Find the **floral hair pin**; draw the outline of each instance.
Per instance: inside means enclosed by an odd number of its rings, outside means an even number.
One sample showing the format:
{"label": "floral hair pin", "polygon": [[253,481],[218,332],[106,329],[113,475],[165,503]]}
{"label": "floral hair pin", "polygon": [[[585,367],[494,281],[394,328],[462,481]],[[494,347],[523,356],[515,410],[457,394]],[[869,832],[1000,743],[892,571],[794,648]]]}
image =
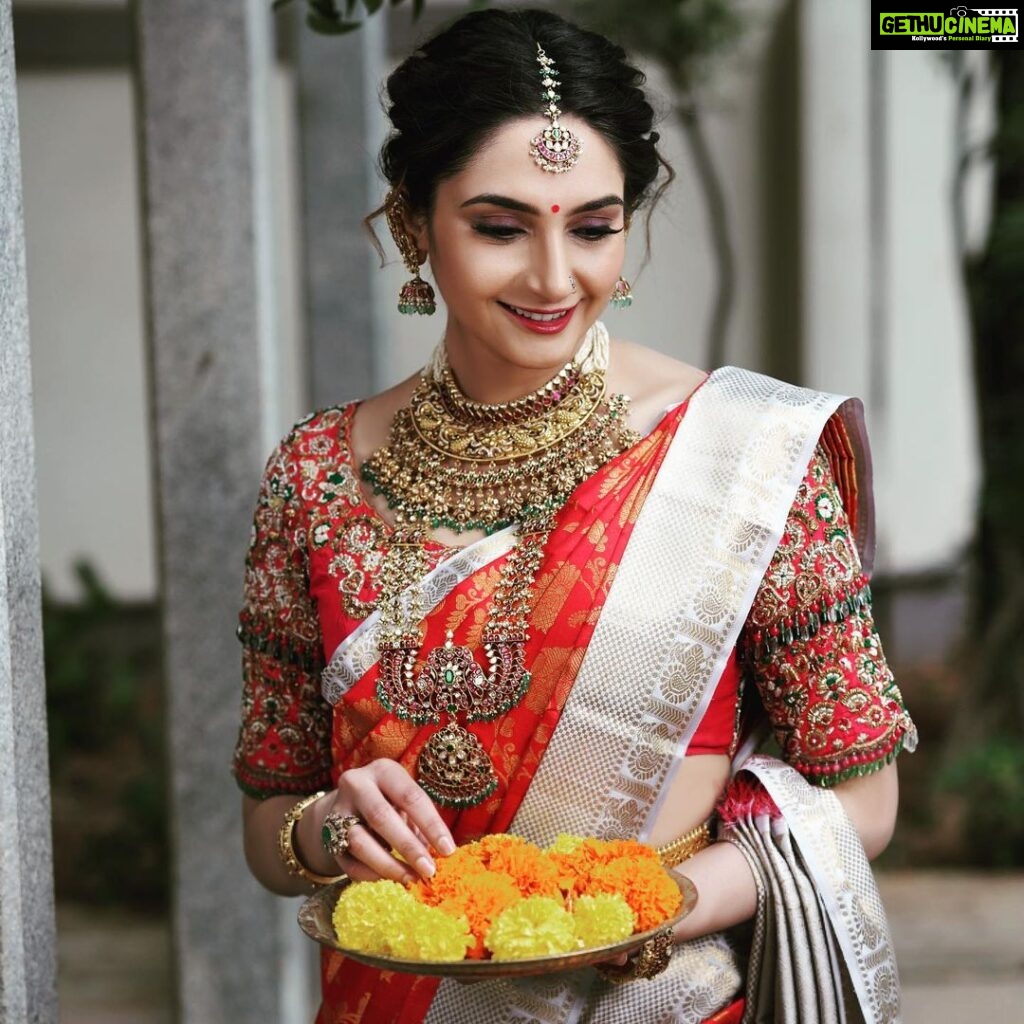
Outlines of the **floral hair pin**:
{"label": "floral hair pin", "polygon": [[560,125],[559,118],[561,114],[557,101],[561,98],[557,90],[560,86],[558,72],[552,59],[548,57],[539,43],[537,49],[537,61],[540,67],[544,113],[551,123],[538,135],[530,141],[530,154],[536,164],[545,172],[562,173],[571,169],[576,164],[582,148],[581,141],[570,131]]}

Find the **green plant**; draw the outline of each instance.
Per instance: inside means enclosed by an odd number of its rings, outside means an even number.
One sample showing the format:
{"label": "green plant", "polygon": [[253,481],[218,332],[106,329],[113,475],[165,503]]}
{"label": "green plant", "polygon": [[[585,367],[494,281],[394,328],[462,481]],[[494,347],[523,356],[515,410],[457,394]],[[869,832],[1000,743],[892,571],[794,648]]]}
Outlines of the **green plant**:
{"label": "green plant", "polygon": [[57,601],[44,585],[42,612],[53,810],[55,875],[58,897],[90,902],[128,902],[150,906],[166,903],[168,889],[168,843],[163,701],[158,607],[153,603],[135,604],[115,600],[90,565],[81,562],[75,569],[83,597],[73,603]]}
{"label": "green plant", "polygon": [[1003,868],[1024,866],[1024,748],[1017,738],[997,735],[989,738],[979,745],[962,752],[939,779],[939,788],[959,801],[963,827],[961,835],[968,861],[975,865]]}

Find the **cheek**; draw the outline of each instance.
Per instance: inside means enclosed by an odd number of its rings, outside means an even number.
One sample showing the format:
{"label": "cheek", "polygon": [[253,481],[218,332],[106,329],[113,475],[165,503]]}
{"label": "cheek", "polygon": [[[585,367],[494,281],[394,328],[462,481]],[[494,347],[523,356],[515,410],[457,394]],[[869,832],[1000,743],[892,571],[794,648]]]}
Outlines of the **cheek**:
{"label": "cheek", "polygon": [[456,246],[449,250],[449,258],[435,258],[433,267],[435,279],[446,295],[455,300],[461,297],[468,299],[494,297],[506,291],[509,282],[519,271],[518,263],[510,252],[498,247]]}

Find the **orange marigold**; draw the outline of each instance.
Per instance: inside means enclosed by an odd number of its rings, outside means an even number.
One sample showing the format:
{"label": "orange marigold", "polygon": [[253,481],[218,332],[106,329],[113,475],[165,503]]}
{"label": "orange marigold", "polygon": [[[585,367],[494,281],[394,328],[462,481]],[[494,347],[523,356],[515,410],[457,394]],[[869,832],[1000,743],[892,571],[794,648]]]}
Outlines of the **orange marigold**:
{"label": "orange marigold", "polygon": [[471,933],[476,944],[467,954],[468,958],[481,959],[485,957],[484,939],[492,923],[501,912],[523,898],[517,885],[508,874],[490,872],[465,876],[463,883],[456,886],[454,894],[439,904],[439,908],[454,917],[463,917],[468,920]]}
{"label": "orange marigold", "polygon": [[523,896],[548,896],[561,899],[558,868],[540,848],[516,837],[496,835],[484,837],[479,843],[485,853],[488,869],[507,874],[514,880]]}
{"label": "orange marigold", "polygon": [[619,893],[624,897],[636,915],[636,931],[646,931],[659,925],[676,913],[682,901],[682,896],[677,886],[656,860],[621,857],[604,864],[597,865],[591,873],[587,894],[604,893]]}

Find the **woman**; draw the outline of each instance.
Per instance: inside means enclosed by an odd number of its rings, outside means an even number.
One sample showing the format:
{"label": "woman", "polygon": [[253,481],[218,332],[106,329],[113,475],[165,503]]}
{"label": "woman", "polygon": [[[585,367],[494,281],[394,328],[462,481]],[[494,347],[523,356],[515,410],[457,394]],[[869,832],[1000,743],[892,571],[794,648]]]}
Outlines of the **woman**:
{"label": "woman", "polygon": [[[468,15],[409,57],[387,81],[393,131],[380,160],[391,190],[382,210],[413,278],[401,291],[401,312],[433,313],[434,293],[418,272],[427,260],[448,312],[442,344],[424,371],[373,398],[318,413],[299,424],[270,458],[257,507],[240,631],[245,650],[244,718],[233,769],[244,793],[246,859],[257,878],[275,893],[300,894],[343,872],[357,879],[430,877],[437,857],[489,832],[513,831],[543,845],[559,832],[642,837],[685,871],[700,892],[696,909],[669,935],[627,962],[532,982],[465,985],[376,971],[325,951],[320,1022],[896,1019],[899,999],[891,947],[866,860],[886,846],[896,813],[895,756],[915,735],[878,643],[868,606],[871,541],[870,476],[858,405],[729,368],[708,374],[629,342],[609,340],[597,317],[609,301],[629,303],[623,268],[626,228],[652,195],[662,166],[641,76],[614,45],[547,12],[486,11]],[[772,727],[783,758],[748,757],[762,721]]]}

